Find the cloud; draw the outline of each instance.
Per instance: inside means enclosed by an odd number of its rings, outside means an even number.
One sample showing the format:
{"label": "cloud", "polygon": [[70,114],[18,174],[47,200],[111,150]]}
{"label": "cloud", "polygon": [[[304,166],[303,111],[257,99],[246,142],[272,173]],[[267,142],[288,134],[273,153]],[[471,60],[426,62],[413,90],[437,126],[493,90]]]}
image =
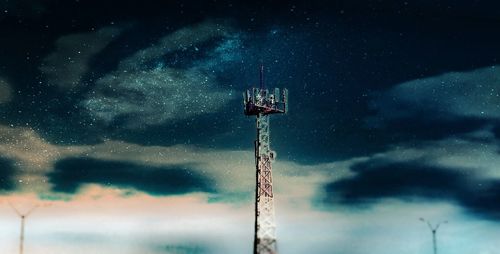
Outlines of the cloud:
{"label": "cloud", "polygon": [[104,27],[96,31],[66,35],[59,38],[55,44],[55,51],[43,59],[41,66],[39,68],[42,73],[46,75],[49,84],[55,85],[64,90],[68,90],[79,86],[82,79],[89,70],[89,66],[91,59],[100,52],[112,41],[119,35],[122,29],[115,27]]}
{"label": "cloud", "polygon": [[373,160],[355,165],[351,169],[358,174],[353,177],[344,179],[326,186],[328,192],[336,191],[341,193],[342,203],[356,203],[369,202],[384,197],[419,198],[419,197],[448,199],[454,193],[460,189],[466,182],[456,170],[451,170],[421,165],[416,162],[397,163]]}
{"label": "cloud", "polygon": [[[13,128],[0,125],[0,153],[6,158],[13,161],[17,167],[14,173],[16,192],[35,192],[42,196],[58,198],[53,191],[58,185],[62,191],[72,192],[88,184],[97,183],[104,186],[108,183],[121,188],[132,187],[152,194],[163,193],[167,195],[167,185],[163,190],[147,183],[149,180],[154,181],[151,177],[166,177],[170,172],[164,172],[173,169],[181,176],[187,174],[193,176],[186,181],[200,178],[209,181],[209,185],[201,184],[194,184],[199,186],[200,190],[210,192],[211,201],[228,201],[240,203],[252,202],[255,185],[255,168],[252,150],[223,150],[200,148],[190,145],[158,146],[145,146],[119,141],[107,140],[103,143],[90,146],[67,146],[48,143],[31,128]],[[279,160],[274,164],[275,172],[275,191],[302,204],[308,204],[317,187],[332,179],[342,178],[349,175],[348,164],[343,162],[312,165],[303,165],[290,161]],[[90,168],[89,175],[77,175],[80,164]],[[121,177],[114,171],[118,166],[128,170]],[[150,173],[141,178],[132,168],[143,169],[143,173]],[[109,171],[97,172],[93,168],[109,168]],[[334,173],[327,171],[333,167],[337,169]],[[64,179],[69,185],[64,187]],[[359,160],[353,159],[350,163],[354,163]],[[76,161],[81,162],[69,167]],[[63,194],[61,198],[70,198]],[[115,177],[120,180],[113,181]]]}
{"label": "cloud", "polygon": [[53,190],[63,192],[72,193],[76,193],[82,184],[96,183],[104,186],[131,187],[155,195],[173,195],[199,191],[204,192],[213,192],[212,181],[194,171],[189,169],[189,165],[182,167],[158,167],[141,165],[128,162],[105,161],[101,160],[84,158],[67,158],[57,162],[54,167],[54,171],[48,174]]}
{"label": "cloud", "polygon": [[168,253],[183,254],[203,254],[214,253],[214,251],[210,250],[210,246],[205,245],[207,244],[186,243],[184,244],[166,244],[162,246],[158,246],[157,249],[163,253],[168,254]]}
{"label": "cloud", "polygon": [[[203,43],[207,43],[211,41],[224,38],[227,39],[236,39],[237,34],[226,21],[218,20],[208,20],[203,22],[181,28],[159,39],[157,43],[155,43],[149,47],[139,50],[132,55],[120,61],[118,69],[121,70],[143,70],[145,66],[151,66],[151,61],[159,59],[163,56],[175,53],[192,53],[197,52],[203,54],[197,46],[203,46]],[[173,60],[174,62],[182,59],[164,59],[168,62]],[[159,64],[162,62],[157,61],[153,63]],[[188,57],[192,58],[192,55],[185,55]],[[225,42],[223,40],[218,42]]]}
{"label": "cloud", "polygon": [[[387,152],[373,155],[370,159],[353,164],[349,167],[353,175],[332,181],[324,186],[326,196],[325,201],[330,204],[342,204],[350,206],[360,206],[372,205],[386,199],[398,199],[410,202],[429,201],[435,201],[439,200],[457,203],[464,208],[468,213],[491,219],[500,220],[500,174],[497,166],[500,161],[497,142],[493,140],[491,133],[487,135],[483,133],[481,137],[489,137],[490,142],[483,140],[469,140],[465,138],[452,138],[438,141],[426,142],[409,147],[398,147]],[[477,136],[477,132],[468,136]]]}
{"label": "cloud", "polygon": [[23,127],[16,128],[0,125],[0,155],[15,162],[16,170],[13,174],[16,184],[17,190],[41,191],[47,183],[46,173],[52,169],[52,163],[57,159],[74,154],[78,154],[87,149],[83,146],[79,147],[71,147],[59,146],[48,143],[31,128]]}
{"label": "cloud", "polygon": [[185,72],[167,68],[135,73],[118,74],[118,76],[108,75],[97,82],[98,87],[94,91],[91,97],[82,104],[89,111],[91,115],[107,124],[114,124],[123,125],[128,128],[138,128],[150,125],[155,125],[170,121],[175,121],[179,119],[188,119],[197,115],[214,112],[222,107],[233,97],[231,91],[225,91],[215,88],[210,80],[214,78],[209,74],[193,70]]}
{"label": "cloud", "polygon": [[[159,146],[145,146],[118,141],[109,141],[99,145],[85,152],[85,157],[108,161],[126,162],[157,167],[182,167],[189,164],[189,169],[198,174],[214,180],[214,187],[217,191],[209,196],[214,201],[252,202],[255,185],[255,170],[254,153],[250,150],[224,150],[200,148],[189,145]],[[343,162],[326,163],[311,165],[303,165],[290,161],[278,159],[273,165],[274,171],[274,189],[280,195],[293,199],[298,203],[309,204],[309,197],[314,195],[317,187],[331,179],[339,179],[350,175],[348,163]],[[363,159],[353,159],[350,163],[354,163]],[[328,171],[333,167],[337,168],[335,172]]]}
{"label": "cloud", "polygon": [[8,82],[4,79],[0,77],[0,104],[9,102],[11,99],[12,91],[11,93],[11,88]]}
{"label": "cloud", "polygon": [[[176,250],[189,250],[183,246],[197,246],[211,253],[250,253],[253,239],[254,208],[251,203],[240,205],[208,202],[206,193],[195,193],[179,196],[152,196],[142,193],[132,196],[123,196],[122,191],[90,184],[72,200],[52,201],[52,206],[37,210],[29,221],[30,253],[163,253],[165,249]],[[441,227],[438,238],[441,249],[455,254],[495,252],[499,235],[498,223],[470,218],[462,213],[461,208],[448,202],[410,203],[398,200],[383,200],[369,210],[346,210],[337,205],[332,211],[319,211],[307,206],[297,206],[294,200],[284,199],[282,195],[276,195],[276,201],[278,245],[281,253],[297,254],[310,252],[312,244],[316,253],[330,253],[333,247],[340,253],[362,254],[369,250],[371,254],[387,253],[387,245],[395,253],[423,253],[431,249],[431,235],[426,225],[419,221],[421,216],[434,222],[445,219],[451,222]],[[5,251],[16,252],[19,221],[8,207],[0,207],[0,243]],[[12,194],[6,198],[16,203],[20,197]],[[40,202],[32,194],[31,203]]]}
{"label": "cloud", "polygon": [[[177,196],[152,196],[140,192],[131,196],[124,196],[122,190],[90,184],[69,200],[53,200],[51,206],[38,209],[30,218],[29,230],[30,240],[30,253],[122,253],[126,254],[141,253],[181,253],[173,250],[186,251],[190,250],[197,251],[205,250],[211,253],[237,253],[243,250],[250,253],[253,225],[252,206],[237,207],[227,204],[207,202],[206,193],[193,193]],[[19,222],[9,207],[0,206],[0,244],[5,252],[17,250],[16,239]],[[0,198],[7,199],[16,205],[21,199],[30,204],[41,202],[34,194],[27,195],[12,194]]]}
{"label": "cloud", "polygon": [[[214,244],[210,249],[218,253],[237,253],[243,250],[251,251],[253,216],[253,193],[255,182],[255,170],[252,150],[230,151],[199,148],[187,145],[165,146],[144,146],[118,141],[109,141],[93,146],[80,146],[68,147],[47,144],[38,138],[35,132],[27,128],[5,128],[14,133],[23,133],[27,138],[15,150],[20,151],[24,145],[43,143],[35,148],[52,148],[56,151],[69,150],[73,152],[54,157],[48,156],[40,157],[48,161],[50,173],[58,162],[71,161],[85,165],[87,160],[96,162],[103,167],[109,165],[124,165],[125,172],[130,172],[127,165],[147,170],[169,170],[189,165],[188,170],[203,177],[214,179],[213,186],[217,193],[190,193],[179,196],[148,195],[148,190],[124,179],[107,185],[100,179],[107,178],[96,171],[98,177],[88,178],[82,174],[88,183],[80,185],[80,190],[69,199],[55,200],[52,207],[40,209],[32,219],[30,230],[33,241],[33,253],[62,252],[83,253],[95,252],[118,253],[135,253],[140,252],[161,253],[164,246],[175,246],[198,238]],[[280,159],[273,165],[279,244],[282,253],[305,253],[311,247],[295,240],[299,239],[315,244],[317,253],[330,253],[333,247],[344,253],[365,253],[368,248],[374,253],[385,253],[387,244],[391,243],[395,252],[408,253],[419,253],[428,248],[428,229],[416,219],[421,216],[434,220],[446,218],[451,221],[441,233],[442,247],[447,248],[454,253],[474,253],[474,247],[466,247],[466,251],[446,243],[447,236],[461,243],[475,243],[476,250],[494,250],[499,226],[489,221],[473,219],[461,210],[464,205],[453,198],[429,200],[424,196],[414,201],[398,197],[380,198],[368,209],[359,209],[333,202],[329,210],[319,210],[310,203],[321,187],[333,182],[345,181],[364,172],[360,164],[373,170],[392,163],[404,165],[408,161],[423,160],[438,169],[447,169],[456,176],[455,165],[464,163],[464,174],[488,180],[481,183],[491,183],[499,173],[487,165],[496,165],[489,153],[495,153],[498,148],[489,129],[480,133],[472,133],[466,137],[429,142],[409,147],[396,147],[386,152],[344,161],[312,165],[302,165]],[[5,219],[2,244],[6,249],[15,251],[15,237],[9,238],[18,224]],[[212,202],[211,195],[227,196],[236,192],[247,192],[245,201]],[[12,211],[0,208],[1,218],[12,216]],[[484,200],[494,200],[494,192],[490,197],[481,192],[480,198]],[[482,233],[477,236],[466,235],[472,230]],[[229,239],[230,244],[217,242],[216,239]],[[74,240],[61,237],[73,233]],[[488,218],[481,209],[476,214]],[[17,195],[8,197],[16,202]],[[371,168],[369,162],[379,163]],[[475,200],[463,198],[464,203]],[[477,164],[477,168],[469,168],[473,164]],[[452,191],[445,191],[446,195],[451,195]],[[484,239],[484,233],[492,237]],[[147,183],[139,178],[138,182]],[[482,145],[486,149],[478,150]]]}
{"label": "cloud", "polygon": [[[131,129],[139,128],[173,122],[183,119],[189,119],[195,116],[215,112],[234,98],[234,94],[229,85],[219,85],[217,74],[225,64],[229,64],[238,58],[239,39],[237,33],[233,32],[227,24],[208,21],[180,29],[162,38],[152,46],[138,51],[131,56],[120,61],[117,70],[109,73],[97,81],[96,85],[82,105],[94,118],[108,125],[116,125]],[[187,61],[182,63],[178,61]]]}
{"label": "cloud", "polygon": [[[177,179],[192,174],[193,178],[186,178],[187,186],[179,186],[186,191],[198,189],[209,193],[212,201],[251,202],[255,183],[253,152],[249,150],[233,151],[199,148],[188,145],[160,146],[145,146],[118,141],[108,141],[92,146],[62,146],[49,144],[28,128],[1,127],[0,132],[0,152],[16,164],[15,179],[24,180],[16,187],[50,196],[53,189],[71,193],[93,183],[105,186],[110,185],[122,189],[131,188],[151,194],[167,195],[174,194],[175,190],[169,192],[168,185],[159,189],[156,180],[168,178],[169,170],[178,172],[170,177]],[[497,169],[500,159],[497,142],[491,128],[458,137],[403,146],[399,145],[388,151],[365,157],[354,158],[344,161],[306,165],[278,159],[274,166],[275,188],[277,195],[301,206],[310,206],[323,185],[329,200],[335,202],[352,192],[357,202],[370,198],[376,201],[391,197],[406,200],[412,195],[417,199],[433,198],[457,202],[478,215],[495,217],[498,210],[485,204],[496,199],[494,192],[500,178],[500,173]],[[447,189],[440,188],[436,182],[432,182],[433,177],[449,184]],[[123,169],[123,176],[118,173],[118,168]],[[386,193],[379,186],[387,186]],[[378,172],[385,178],[376,178]],[[477,196],[472,196],[473,190],[477,190]],[[202,184],[208,178],[209,185]],[[391,189],[404,195],[394,194]],[[205,179],[197,182],[193,179]],[[87,173],[79,175],[80,171]]]}
{"label": "cloud", "polygon": [[14,182],[13,178],[14,172],[14,165],[13,161],[0,157],[0,191],[10,190],[14,189]]}
{"label": "cloud", "polygon": [[500,66],[493,66],[466,72],[450,72],[437,76],[409,81],[398,85],[386,91],[374,94],[371,103],[371,107],[378,113],[373,117],[369,118],[368,123],[375,125],[384,125],[402,119],[409,119],[420,118],[421,121],[431,120],[432,121],[451,121],[459,119],[465,119],[500,120]]}

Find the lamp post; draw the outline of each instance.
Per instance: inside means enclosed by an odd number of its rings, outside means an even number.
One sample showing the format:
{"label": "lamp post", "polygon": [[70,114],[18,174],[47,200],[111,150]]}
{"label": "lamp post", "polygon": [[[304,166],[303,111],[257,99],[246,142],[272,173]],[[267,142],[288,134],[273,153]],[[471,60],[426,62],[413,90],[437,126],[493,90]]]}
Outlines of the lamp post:
{"label": "lamp post", "polygon": [[50,204],[46,204],[42,205],[37,204],[31,207],[27,212],[23,213],[22,213],[13,205],[9,202],[9,204],[11,207],[15,212],[21,219],[20,236],[19,249],[19,253],[22,254],[23,254],[24,250],[24,238],[25,226],[25,222],[26,218],[30,215],[38,208],[42,206],[44,207],[49,206],[50,206]]}
{"label": "lamp post", "polygon": [[433,226],[432,225],[430,222],[423,218],[419,218],[419,220],[427,224],[432,233],[433,247],[433,254],[437,254],[437,244],[436,235],[437,231],[441,224],[444,224],[449,222],[445,221],[440,222]]}

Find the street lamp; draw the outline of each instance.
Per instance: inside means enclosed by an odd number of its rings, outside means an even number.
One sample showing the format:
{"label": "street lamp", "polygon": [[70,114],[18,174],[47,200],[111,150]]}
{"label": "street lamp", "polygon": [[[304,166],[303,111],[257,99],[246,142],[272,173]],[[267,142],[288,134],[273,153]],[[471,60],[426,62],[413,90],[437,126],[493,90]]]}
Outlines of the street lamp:
{"label": "street lamp", "polygon": [[[9,202],[9,204],[11,207],[15,212],[21,219],[21,227],[19,249],[19,253],[22,254],[23,254],[24,248],[24,239],[25,225],[25,221],[28,216],[33,213],[36,209],[40,207],[41,206],[37,204],[31,207],[27,212],[23,213],[22,213],[13,205]],[[44,206],[50,206],[50,204],[44,204],[46,205],[41,205]]]}
{"label": "street lamp", "polygon": [[433,253],[436,254],[437,254],[437,246],[436,235],[437,231],[441,224],[449,223],[447,222],[449,221],[444,221],[440,222],[433,226],[432,225],[431,223],[423,218],[419,218],[419,220],[427,224],[432,233],[433,247]]}

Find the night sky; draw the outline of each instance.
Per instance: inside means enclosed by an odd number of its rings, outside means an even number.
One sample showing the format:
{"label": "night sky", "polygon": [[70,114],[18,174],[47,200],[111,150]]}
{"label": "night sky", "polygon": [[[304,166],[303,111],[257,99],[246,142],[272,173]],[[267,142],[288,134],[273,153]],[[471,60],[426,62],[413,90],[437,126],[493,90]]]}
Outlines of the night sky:
{"label": "night sky", "polygon": [[241,92],[259,84],[259,66],[263,63],[265,86],[289,89],[289,114],[271,116],[271,146],[278,156],[273,168],[279,253],[398,254],[432,253],[431,232],[421,217],[435,224],[446,221],[438,230],[439,254],[500,254],[500,18],[500,4],[493,1],[346,1],[312,1],[294,2],[260,1],[128,1],[0,0],[0,253],[17,253],[20,221],[10,204],[22,212],[37,204],[41,206],[27,218],[25,253],[115,253],[132,254],[251,253],[253,244],[255,171],[253,145],[256,134],[254,118],[244,116]]}

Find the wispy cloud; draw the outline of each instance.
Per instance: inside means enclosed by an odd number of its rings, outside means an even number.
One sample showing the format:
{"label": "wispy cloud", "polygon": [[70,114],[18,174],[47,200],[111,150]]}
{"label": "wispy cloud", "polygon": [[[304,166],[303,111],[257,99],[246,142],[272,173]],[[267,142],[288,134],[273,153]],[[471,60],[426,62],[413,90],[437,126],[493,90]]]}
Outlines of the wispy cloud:
{"label": "wispy cloud", "polygon": [[473,118],[491,120],[500,120],[500,66],[492,66],[465,72],[449,72],[438,76],[430,77],[409,81],[398,85],[386,91],[375,94],[371,102],[372,108],[378,112],[374,117],[369,118],[369,122],[376,125],[385,124],[395,120],[413,118],[417,117],[423,120],[433,120],[440,121],[461,118]]}
{"label": "wispy cloud", "polygon": [[82,80],[89,70],[90,61],[121,33],[122,28],[112,26],[101,28],[95,31],[66,35],[59,38],[55,44],[55,51],[43,59],[43,61],[39,69],[47,78],[49,84],[55,85],[64,90],[68,90],[80,86]]}
{"label": "wispy cloud", "polygon": [[[231,57],[237,55],[238,45],[238,35],[224,22],[207,21],[196,25],[185,27],[165,36],[151,46],[138,51],[131,56],[120,61],[117,70],[107,74],[96,82],[96,85],[82,105],[96,119],[110,125],[114,124],[132,129],[173,122],[183,119],[188,119],[200,115],[215,112],[225,105],[235,97],[230,85],[226,84],[219,84],[216,72],[225,64],[229,64],[238,58]],[[183,54],[182,59],[187,63],[178,63],[176,54]],[[198,59],[202,54],[206,54],[206,58]]]}
{"label": "wispy cloud", "polygon": [[12,93],[11,88],[9,84],[4,78],[0,77],[0,104],[9,102],[11,99]]}

